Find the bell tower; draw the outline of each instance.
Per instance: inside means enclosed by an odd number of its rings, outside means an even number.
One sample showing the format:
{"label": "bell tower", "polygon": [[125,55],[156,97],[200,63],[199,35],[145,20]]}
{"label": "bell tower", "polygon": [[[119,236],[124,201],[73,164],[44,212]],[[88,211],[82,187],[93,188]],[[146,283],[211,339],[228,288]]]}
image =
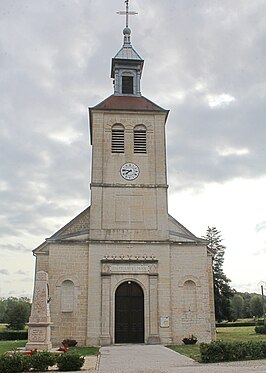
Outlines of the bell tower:
{"label": "bell tower", "polygon": [[90,239],[94,239],[151,241],[168,239],[167,185],[166,166],[165,131],[165,125],[168,114],[168,110],[163,109],[146,98],[141,94],[140,84],[144,61],[132,46],[131,41],[131,31],[128,25],[128,16],[137,13],[128,11],[128,1],[126,1],[126,11],[117,13],[126,15],[126,26],[123,31],[123,44],[121,48],[112,60],[111,74],[114,84],[114,91],[112,95],[96,106],[89,109],[92,150],[91,203]]}
{"label": "bell tower", "polygon": [[140,85],[140,81],[144,62],[137,52],[132,47],[130,38],[131,36],[131,31],[127,24],[123,31],[124,38],[124,42],[122,47],[115,56],[112,60],[111,76],[114,80],[114,95],[119,96],[124,95],[128,95],[137,97],[141,97]]}

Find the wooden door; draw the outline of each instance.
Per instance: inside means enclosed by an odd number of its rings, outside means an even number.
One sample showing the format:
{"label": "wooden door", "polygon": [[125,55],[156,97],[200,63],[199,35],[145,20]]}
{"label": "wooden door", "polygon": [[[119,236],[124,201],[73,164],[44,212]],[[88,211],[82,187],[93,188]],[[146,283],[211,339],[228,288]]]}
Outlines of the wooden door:
{"label": "wooden door", "polygon": [[144,343],[144,297],[143,292],[141,288],[138,284],[134,282],[129,281],[123,283],[117,288],[115,298],[115,343]]}

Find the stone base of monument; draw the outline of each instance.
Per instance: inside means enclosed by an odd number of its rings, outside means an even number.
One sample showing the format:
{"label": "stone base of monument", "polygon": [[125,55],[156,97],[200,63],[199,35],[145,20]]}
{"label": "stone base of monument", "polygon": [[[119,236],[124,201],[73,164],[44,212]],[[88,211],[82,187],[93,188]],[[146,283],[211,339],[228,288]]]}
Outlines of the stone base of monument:
{"label": "stone base of monument", "polygon": [[26,351],[38,349],[39,350],[48,350],[48,351],[52,349],[51,336],[51,329],[50,331],[51,323],[49,322],[44,323],[46,322],[33,323],[29,322],[27,325],[29,326],[28,341],[25,347]]}

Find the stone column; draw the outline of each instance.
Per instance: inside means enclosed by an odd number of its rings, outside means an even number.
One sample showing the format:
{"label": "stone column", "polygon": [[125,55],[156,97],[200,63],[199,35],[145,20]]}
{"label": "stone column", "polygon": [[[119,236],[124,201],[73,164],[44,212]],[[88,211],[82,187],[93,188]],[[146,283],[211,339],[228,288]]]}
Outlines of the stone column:
{"label": "stone column", "polygon": [[45,271],[40,271],[36,273],[34,294],[31,312],[28,325],[29,327],[28,338],[28,342],[26,345],[26,350],[31,350],[35,349],[40,350],[49,350],[52,348],[51,339],[51,332],[50,328],[51,324],[49,304],[48,283],[48,275]]}
{"label": "stone column", "polygon": [[108,274],[102,274],[102,284],[101,315],[101,333],[100,342],[101,346],[111,345],[110,326],[110,302],[111,304],[110,295],[110,288],[111,276]]}
{"label": "stone column", "polygon": [[158,344],[160,343],[160,339],[158,329],[158,274],[154,274],[149,276],[149,284],[150,310],[149,321],[150,331],[147,343],[150,344]]}

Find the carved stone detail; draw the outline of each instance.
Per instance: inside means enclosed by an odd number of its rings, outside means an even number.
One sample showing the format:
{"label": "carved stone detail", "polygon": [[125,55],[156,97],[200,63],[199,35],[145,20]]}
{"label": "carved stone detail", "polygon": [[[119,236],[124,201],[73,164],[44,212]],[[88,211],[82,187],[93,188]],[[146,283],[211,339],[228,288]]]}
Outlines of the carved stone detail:
{"label": "carved stone detail", "polygon": [[156,275],[158,272],[158,261],[155,257],[151,256],[150,257],[146,256],[125,256],[107,256],[102,259],[102,275],[107,275],[123,273],[134,274],[139,274]]}

